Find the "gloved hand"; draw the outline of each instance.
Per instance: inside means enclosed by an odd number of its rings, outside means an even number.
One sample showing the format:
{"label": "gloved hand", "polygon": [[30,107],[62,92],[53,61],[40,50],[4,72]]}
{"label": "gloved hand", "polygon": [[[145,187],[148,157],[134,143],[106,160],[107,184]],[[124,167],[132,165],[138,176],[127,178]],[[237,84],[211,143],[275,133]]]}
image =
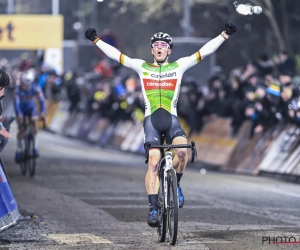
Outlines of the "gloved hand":
{"label": "gloved hand", "polygon": [[231,21],[230,21],[226,23],[225,26],[225,31],[227,35],[231,35],[235,33],[237,29],[236,25]]}
{"label": "gloved hand", "polygon": [[1,122],[0,123],[0,135],[4,136],[6,138],[10,138],[10,134],[6,131],[5,127],[3,126]]}
{"label": "gloved hand", "polygon": [[94,28],[90,28],[86,31],[85,36],[86,38],[92,41],[93,41],[98,37],[95,29]]}

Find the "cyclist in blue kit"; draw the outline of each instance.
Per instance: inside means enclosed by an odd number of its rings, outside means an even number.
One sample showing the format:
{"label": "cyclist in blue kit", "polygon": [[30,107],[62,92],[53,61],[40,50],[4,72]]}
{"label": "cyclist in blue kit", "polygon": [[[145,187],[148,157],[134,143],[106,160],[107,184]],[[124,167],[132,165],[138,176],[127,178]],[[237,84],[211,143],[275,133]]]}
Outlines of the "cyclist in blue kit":
{"label": "cyclist in blue kit", "polygon": [[[46,107],[45,109],[45,99],[42,91],[39,86],[34,83],[35,75],[34,70],[29,70],[22,73],[20,80],[20,85],[16,86],[15,93],[14,103],[18,126],[17,141],[17,150],[15,160],[18,164],[22,159],[23,146],[22,144],[24,133],[24,128],[23,123],[26,116],[30,118],[30,120],[34,125],[34,130],[35,140],[38,130],[38,119],[39,115],[38,113],[38,109],[36,105],[35,98],[38,97],[40,105],[41,118],[45,116]],[[36,158],[39,154],[37,147],[37,143],[35,143],[36,148],[34,150]]]}

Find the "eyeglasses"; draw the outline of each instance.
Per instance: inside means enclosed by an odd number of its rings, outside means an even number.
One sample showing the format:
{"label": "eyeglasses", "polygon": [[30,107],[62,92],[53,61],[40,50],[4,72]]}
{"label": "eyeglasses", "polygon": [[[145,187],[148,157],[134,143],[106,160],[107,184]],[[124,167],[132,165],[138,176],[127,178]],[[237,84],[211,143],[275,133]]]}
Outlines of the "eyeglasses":
{"label": "eyeglasses", "polygon": [[157,41],[153,43],[152,47],[155,48],[161,47],[162,48],[169,48],[169,46],[166,42],[162,41]]}

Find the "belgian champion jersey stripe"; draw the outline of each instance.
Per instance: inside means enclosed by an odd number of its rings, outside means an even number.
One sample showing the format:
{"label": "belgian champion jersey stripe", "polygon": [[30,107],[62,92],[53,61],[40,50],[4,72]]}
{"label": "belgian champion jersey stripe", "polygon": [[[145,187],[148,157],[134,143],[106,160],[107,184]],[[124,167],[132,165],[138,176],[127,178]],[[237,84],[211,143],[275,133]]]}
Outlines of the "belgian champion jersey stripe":
{"label": "belgian champion jersey stripe", "polygon": [[121,53],[120,56],[119,63],[123,65],[124,65],[124,54]]}
{"label": "belgian champion jersey stripe", "polygon": [[197,51],[196,54],[197,62],[200,62],[201,60],[201,56],[199,51]]}

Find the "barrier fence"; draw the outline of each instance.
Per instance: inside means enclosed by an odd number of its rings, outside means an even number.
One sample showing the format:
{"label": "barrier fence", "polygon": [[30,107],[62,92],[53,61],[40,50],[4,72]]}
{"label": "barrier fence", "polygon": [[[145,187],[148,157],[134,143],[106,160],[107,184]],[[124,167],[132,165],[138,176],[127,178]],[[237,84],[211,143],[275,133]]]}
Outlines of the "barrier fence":
{"label": "barrier fence", "polygon": [[[197,161],[210,165],[215,166],[221,170],[258,175],[262,174],[291,176],[298,180],[300,175],[300,148],[298,147],[300,139],[300,130],[295,126],[283,124],[277,126],[272,130],[256,133],[250,139],[251,127],[251,121],[245,121],[236,137],[231,137],[231,120],[226,118],[218,118],[205,125],[200,133],[191,135],[189,141],[194,140],[196,144],[198,153],[198,157]],[[143,142],[144,136],[142,122],[128,121],[117,121],[111,123],[109,119],[101,117],[99,114],[69,113],[69,103],[65,100],[58,103],[49,104],[51,108],[47,115],[48,125],[48,129],[55,133],[91,142],[103,147],[107,147],[140,154],[144,154]],[[185,121],[180,119],[183,129],[187,132],[189,128]]]}
{"label": "barrier fence", "polygon": [[[11,188],[10,185],[8,177],[6,174],[5,168],[1,158],[0,156],[0,232],[16,224],[17,224],[18,220],[19,220],[20,216],[16,200],[15,199]],[[4,99],[3,105],[4,115],[11,115],[13,110],[12,93],[8,90]]]}
{"label": "barrier fence", "polygon": [[7,229],[7,228],[16,224],[20,217],[20,215],[18,209],[17,203],[14,197],[6,175],[4,167],[2,162],[0,158],[0,231]]}

